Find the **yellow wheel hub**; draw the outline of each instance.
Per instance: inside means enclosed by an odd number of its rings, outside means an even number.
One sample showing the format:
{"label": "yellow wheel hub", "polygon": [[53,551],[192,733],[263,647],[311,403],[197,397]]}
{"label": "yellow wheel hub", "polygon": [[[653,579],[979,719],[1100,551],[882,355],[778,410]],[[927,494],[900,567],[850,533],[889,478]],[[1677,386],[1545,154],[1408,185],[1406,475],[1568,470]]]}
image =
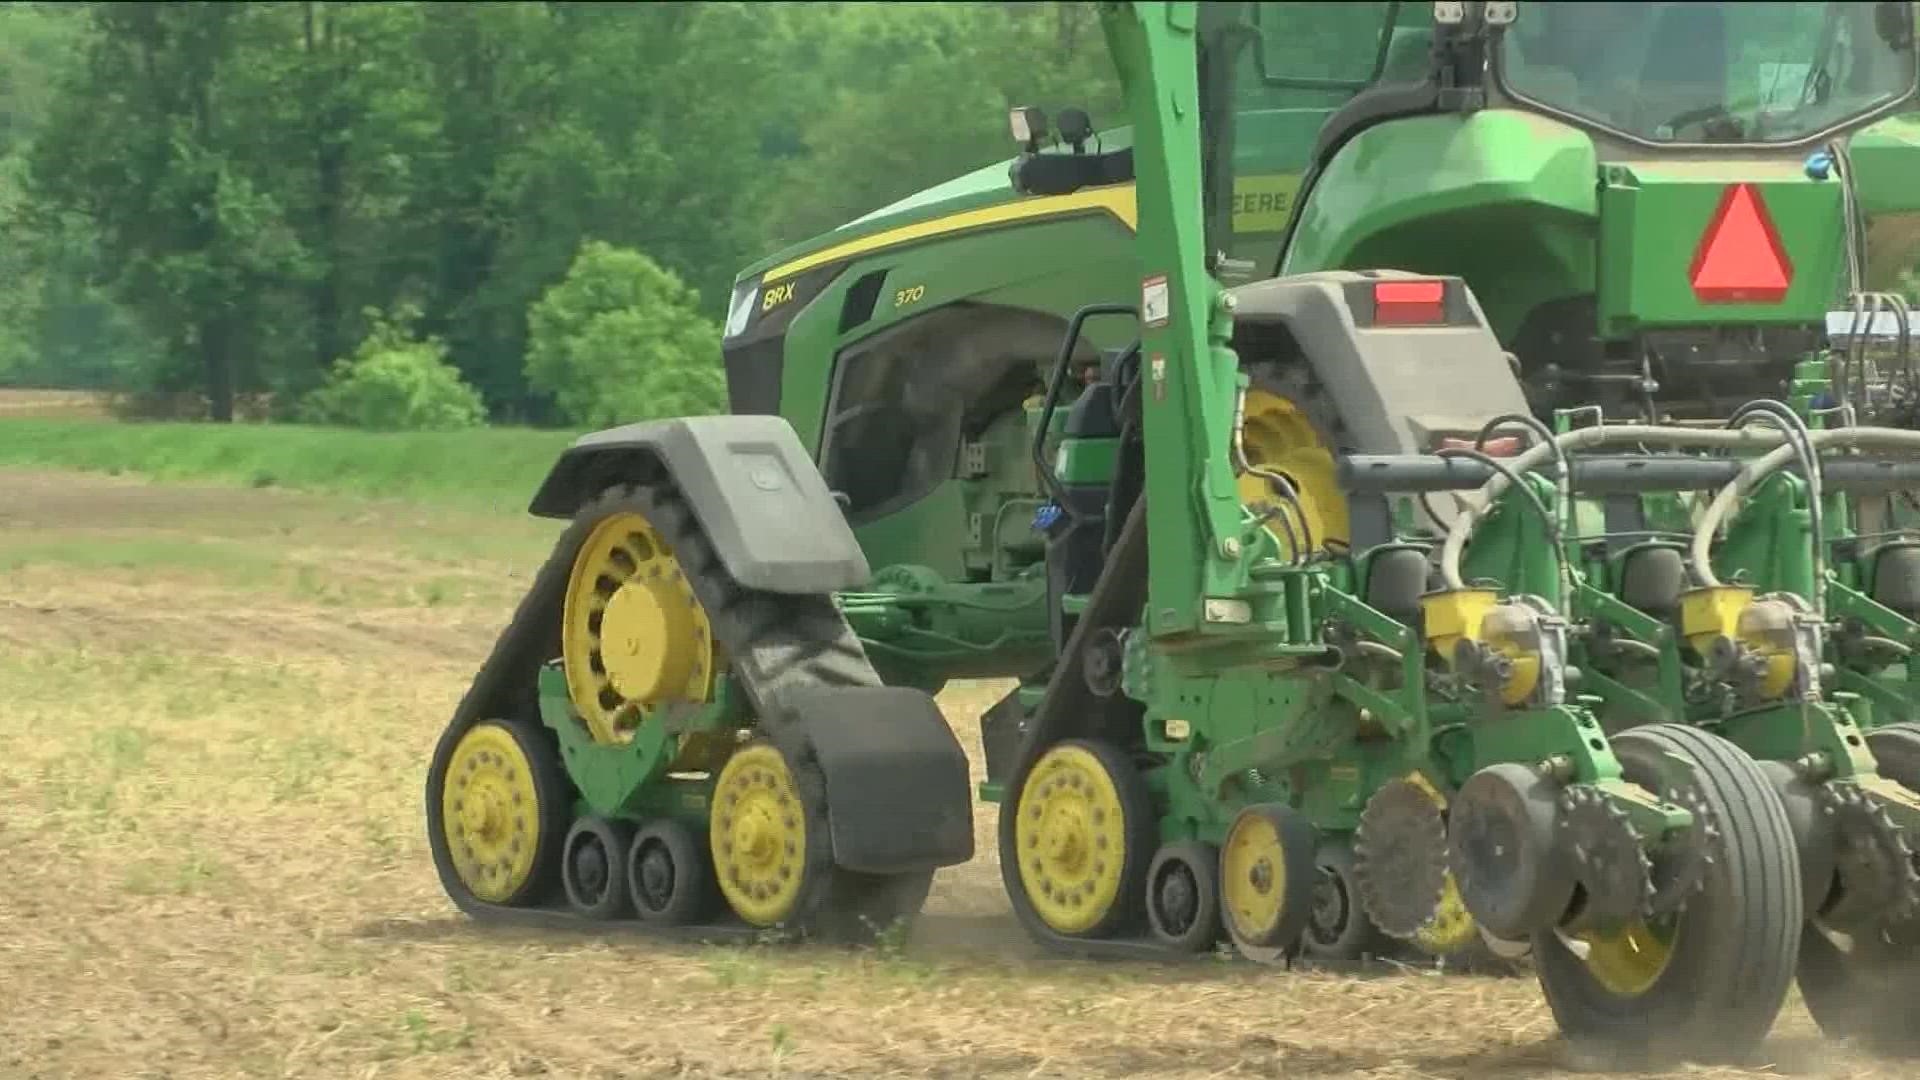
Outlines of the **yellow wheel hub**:
{"label": "yellow wheel hub", "polygon": [[[1291,523],[1296,538],[1310,539],[1316,550],[1329,540],[1344,543],[1350,538],[1346,501],[1338,486],[1333,456],[1303,412],[1292,402],[1264,389],[1248,388],[1242,430],[1243,449],[1251,466],[1282,475],[1291,483],[1300,500],[1297,512],[1266,478],[1251,471],[1240,476],[1237,481],[1241,502],[1259,514],[1273,510],[1284,517],[1268,521],[1266,528],[1275,536],[1283,554],[1291,554],[1287,523]],[[1299,537],[1303,520],[1308,536]]]}
{"label": "yellow wheel hub", "polygon": [[1264,815],[1248,813],[1238,816],[1231,827],[1222,850],[1221,899],[1232,925],[1244,936],[1263,945],[1283,919],[1287,884],[1286,858],[1283,841],[1274,822]]}
{"label": "yellow wheel hub", "polygon": [[449,760],[442,796],[442,819],[446,842],[457,875],[471,893],[485,902],[504,903],[525,885],[532,873],[541,814],[532,766],[511,733],[498,723],[486,722],[473,726],[456,745]]}
{"label": "yellow wheel hub", "polygon": [[1652,989],[1669,966],[1678,937],[1678,924],[1669,927],[1649,925],[1642,920],[1609,935],[1590,931],[1575,935],[1590,947],[1584,962],[1590,974],[1608,992],[1620,997],[1637,997]]}
{"label": "yellow wheel hub", "polygon": [[629,741],[648,709],[672,701],[703,703],[710,698],[717,657],[709,621],[672,551],[643,515],[629,511],[611,515],[594,526],[575,560],[563,610],[563,664],[572,701],[596,742],[610,745]]}
{"label": "yellow wheel hub", "polygon": [[722,769],[713,793],[710,844],[722,892],[731,907],[747,922],[761,927],[774,926],[793,913],[807,873],[807,823],[799,794],[784,756],[774,746],[763,743],[750,746],[733,755]]}
{"label": "yellow wheel hub", "polygon": [[1117,786],[1098,756],[1081,746],[1057,746],[1045,752],[1033,768],[1022,788],[1015,830],[1021,883],[1030,905],[1047,925],[1059,933],[1081,933],[1098,926],[1119,898],[1126,856],[1126,821]]}

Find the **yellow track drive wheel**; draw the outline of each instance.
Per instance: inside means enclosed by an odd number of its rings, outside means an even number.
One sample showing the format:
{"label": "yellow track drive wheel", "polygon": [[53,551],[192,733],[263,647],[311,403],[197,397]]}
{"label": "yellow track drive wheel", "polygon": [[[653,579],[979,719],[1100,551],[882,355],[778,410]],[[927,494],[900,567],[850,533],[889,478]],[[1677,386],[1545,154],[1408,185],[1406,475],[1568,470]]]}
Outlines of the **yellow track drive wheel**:
{"label": "yellow track drive wheel", "polygon": [[1626,730],[1612,741],[1626,779],[1696,811],[1709,858],[1700,887],[1673,915],[1633,923],[1606,933],[1583,931],[1565,941],[1558,930],[1534,935],[1534,967],[1559,1026],[1568,1037],[1603,1054],[1623,1056],[1637,1066],[1674,1060],[1737,1061],[1757,1051],[1783,1004],[1801,946],[1804,889],[1787,811],[1763,769],[1731,742],[1697,728],[1662,723]]}
{"label": "yellow track drive wheel", "polygon": [[1079,938],[1106,938],[1134,921],[1144,894],[1146,868],[1154,851],[1152,802],[1141,778],[1124,752],[1104,741],[1075,739],[1052,745],[1035,761],[1019,791],[1014,832],[1021,900],[1052,933]]}
{"label": "yellow track drive wheel", "polygon": [[686,571],[648,515],[659,512],[647,494],[614,491],[581,513],[598,518],[576,555],[565,596],[562,615],[562,658],[571,700],[596,743],[619,744],[630,740],[646,709],[675,702],[703,703],[710,700],[718,657],[707,614],[695,595]]}
{"label": "yellow track drive wheel", "polygon": [[763,928],[784,927],[810,916],[811,904],[826,886],[833,869],[824,815],[813,810],[787,757],[772,743],[761,739],[738,750],[722,769],[713,789],[709,846],[721,893],[731,909],[750,925]]}
{"label": "yellow track drive wheel", "polygon": [[445,887],[459,900],[462,894],[484,903],[522,907],[545,899],[556,882],[571,812],[572,794],[549,733],[529,722],[489,720],[443,736],[429,772],[427,807],[430,844]]}
{"label": "yellow track drive wheel", "polygon": [[1259,962],[1272,962],[1299,943],[1312,915],[1318,872],[1316,864],[1317,832],[1299,813],[1281,804],[1259,804],[1242,809],[1231,824],[1220,850],[1220,889],[1223,919],[1228,935],[1241,953]]}
{"label": "yellow track drive wheel", "polygon": [[1299,508],[1296,512],[1268,478],[1250,470],[1237,480],[1241,501],[1257,513],[1276,508],[1279,516],[1265,526],[1275,536],[1283,556],[1293,555],[1288,525],[1292,527],[1294,538],[1318,550],[1331,541],[1342,545],[1350,539],[1346,499],[1339,486],[1332,452],[1306,413],[1295,402],[1257,384],[1247,390],[1241,441],[1250,467],[1286,478],[1298,496]]}

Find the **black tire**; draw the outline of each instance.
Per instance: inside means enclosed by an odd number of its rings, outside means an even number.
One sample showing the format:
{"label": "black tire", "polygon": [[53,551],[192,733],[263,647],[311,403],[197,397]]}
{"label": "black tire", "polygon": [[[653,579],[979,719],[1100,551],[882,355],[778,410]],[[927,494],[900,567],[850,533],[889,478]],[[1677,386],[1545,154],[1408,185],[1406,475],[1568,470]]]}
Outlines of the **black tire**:
{"label": "black tire", "polygon": [[1829,1038],[1854,1040],[1876,1055],[1909,1059],[1920,1057],[1920,1026],[1914,1022],[1914,1002],[1920,995],[1920,942],[1912,925],[1878,938],[1856,938],[1853,955],[1843,951],[1818,928],[1809,925],[1803,933],[1799,957],[1798,984],[1810,1015]]}
{"label": "black tire", "polygon": [[1349,842],[1344,839],[1322,844],[1316,858],[1319,875],[1306,928],[1302,935],[1301,950],[1313,964],[1332,969],[1349,969],[1360,965],[1367,956],[1386,956],[1394,951],[1392,940],[1378,929],[1367,914],[1353,879],[1354,858]]}
{"label": "black tire", "polygon": [[626,862],[625,886],[633,909],[641,921],[666,926],[685,926],[709,919],[718,905],[712,865],[704,843],[688,828],[675,820],[663,819],[648,823],[633,835]]}
{"label": "black tire", "polygon": [[1760,766],[1729,741],[1689,726],[1662,724],[1626,730],[1612,742],[1627,779],[1672,797],[1660,778],[1661,757],[1672,754],[1692,765],[1692,784],[1715,829],[1702,887],[1678,914],[1678,934],[1666,964],[1644,990],[1630,996],[1609,992],[1552,930],[1534,935],[1535,969],[1560,1028],[1572,1041],[1634,1061],[1744,1059],[1758,1048],[1776,1018],[1794,974],[1804,916],[1799,864],[1786,813]]}
{"label": "black tire", "polygon": [[933,870],[879,876],[836,868],[833,878],[831,910],[822,915],[822,936],[835,941],[851,944],[870,944],[894,935],[903,937],[911,932],[929,896],[934,876]]}
{"label": "black tire", "polygon": [[[1797,982],[1810,1014],[1824,1033],[1831,1038],[1855,1040],[1874,1053],[1897,1058],[1920,1058],[1920,1026],[1914,1023],[1913,1003],[1920,994],[1920,927],[1909,924],[1894,928],[1868,928],[1855,937],[1853,951],[1845,951],[1815,925],[1803,931]],[[1865,737],[1881,774],[1910,789],[1920,790],[1920,724],[1900,723],[1873,730]]]}
{"label": "black tire", "polygon": [[[1219,855],[1216,847],[1199,841],[1164,845],[1155,855],[1146,873],[1144,904],[1150,929],[1156,941],[1175,951],[1193,953],[1210,951],[1222,938],[1218,877]],[[1177,905],[1169,911],[1167,900],[1173,899]]]}
{"label": "black tire", "polygon": [[[464,912],[474,913],[490,906],[531,907],[549,903],[560,892],[559,879],[563,844],[570,825],[575,792],[565,773],[552,734],[536,723],[523,720],[490,719],[468,724],[451,724],[442,734],[429,765],[425,797],[430,852],[444,890]],[[448,842],[443,802],[450,762],[462,739],[475,729],[494,724],[510,736],[529,765],[538,809],[531,869],[524,882],[509,895],[497,900],[482,900],[460,879]]]}

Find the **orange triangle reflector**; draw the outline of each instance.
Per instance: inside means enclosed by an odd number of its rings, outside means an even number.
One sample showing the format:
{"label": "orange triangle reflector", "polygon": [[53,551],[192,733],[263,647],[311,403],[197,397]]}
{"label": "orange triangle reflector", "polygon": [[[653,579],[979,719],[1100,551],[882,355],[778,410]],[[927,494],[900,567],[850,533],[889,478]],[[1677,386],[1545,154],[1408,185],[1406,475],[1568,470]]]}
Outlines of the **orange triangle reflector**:
{"label": "orange triangle reflector", "polygon": [[1703,303],[1779,303],[1785,296],[1792,281],[1792,266],[1758,191],[1751,184],[1740,183],[1729,186],[1706,230],[1689,271],[1690,283],[1697,298]]}

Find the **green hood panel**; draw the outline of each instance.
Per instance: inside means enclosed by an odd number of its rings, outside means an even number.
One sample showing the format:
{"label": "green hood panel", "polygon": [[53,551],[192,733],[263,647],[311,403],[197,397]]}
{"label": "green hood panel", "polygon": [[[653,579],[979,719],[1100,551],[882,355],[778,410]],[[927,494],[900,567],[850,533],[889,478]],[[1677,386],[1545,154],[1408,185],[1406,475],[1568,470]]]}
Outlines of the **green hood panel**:
{"label": "green hood panel", "polygon": [[1465,276],[1502,338],[1507,340],[1526,312],[1547,301],[1593,291],[1597,161],[1592,140],[1574,127],[1518,110],[1490,109],[1474,113],[1409,117],[1364,130],[1336,153],[1308,195],[1281,274],[1375,266]]}

